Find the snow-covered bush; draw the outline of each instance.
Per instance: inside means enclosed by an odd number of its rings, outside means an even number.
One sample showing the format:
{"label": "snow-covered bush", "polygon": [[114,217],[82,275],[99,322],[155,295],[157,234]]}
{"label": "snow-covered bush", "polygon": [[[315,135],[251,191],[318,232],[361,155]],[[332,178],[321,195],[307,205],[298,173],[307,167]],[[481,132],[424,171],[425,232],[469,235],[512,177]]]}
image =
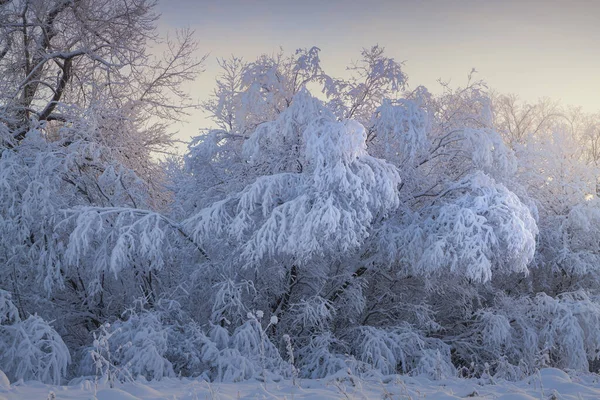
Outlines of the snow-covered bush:
{"label": "snow-covered bush", "polygon": [[478,311],[472,324],[453,344],[455,351],[454,356],[460,358],[462,362],[475,364],[475,369],[482,373],[485,365],[489,365],[498,377],[520,379],[533,373],[538,369],[550,365],[560,368],[583,371],[589,371],[589,362],[600,358],[600,304],[597,299],[591,298],[583,291],[568,293],[564,293],[554,298],[542,292],[532,298],[527,297],[515,298],[499,295],[493,307]]}
{"label": "snow-covered bush", "polygon": [[208,336],[203,335],[201,347],[202,360],[207,366],[206,374],[208,378],[221,381],[240,381],[255,378],[265,381],[271,377],[287,376],[290,370],[289,366],[281,357],[277,348],[269,339],[267,334],[269,327],[276,325],[277,318],[273,317],[266,327],[261,326],[262,310],[255,313],[249,312],[245,323],[238,327],[230,334],[228,330],[218,325],[212,325]]}
{"label": "snow-covered bush", "polygon": [[172,364],[165,358],[168,348],[168,327],[163,326],[162,322],[151,312],[130,312],[125,321],[117,320],[112,326],[114,332],[110,339],[111,346],[120,350],[113,353],[118,357],[114,360],[120,365],[126,366],[133,376],[141,375],[150,380],[174,376]]}
{"label": "snow-covered bush", "polygon": [[68,365],[72,360],[68,349],[59,335],[49,324],[37,315],[33,315],[23,320],[19,317],[18,312],[12,301],[11,296],[8,292],[0,290],[0,367],[12,381],[20,379],[27,380],[36,380],[57,385],[61,383],[66,374]]}
{"label": "snow-covered bush", "polygon": [[440,340],[427,338],[409,325],[405,325],[392,329],[385,329],[370,327],[364,327],[358,328],[354,347],[359,359],[371,366],[380,373],[387,375],[398,373],[428,374],[435,380],[457,375],[450,361],[450,347]]}
{"label": "snow-covered bush", "polygon": [[164,326],[158,313],[144,310],[140,312],[130,309],[122,320],[117,320],[113,323],[101,326],[93,345],[88,351],[83,362],[84,368],[83,372],[90,375],[99,373],[103,376],[110,376],[114,379],[123,381],[134,379],[140,376],[150,380],[175,376],[172,365],[166,357],[169,347],[168,336],[169,326]]}
{"label": "snow-covered bush", "polygon": [[303,376],[313,379],[318,378],[322,378],[348,368],[352,361],[350,357],[346,353],[344,344],[333,336],[329,331],[312,336],[307,344],[298,351],[300,370]]}

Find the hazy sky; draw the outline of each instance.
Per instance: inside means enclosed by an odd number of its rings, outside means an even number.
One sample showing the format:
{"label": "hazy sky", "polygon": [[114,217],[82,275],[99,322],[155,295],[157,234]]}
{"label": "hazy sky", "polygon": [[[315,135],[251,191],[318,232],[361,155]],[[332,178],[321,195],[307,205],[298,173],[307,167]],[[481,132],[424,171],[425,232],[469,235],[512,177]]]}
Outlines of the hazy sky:
{"label": "hazy sky", "polygon": [[[319,46],[324,70],[332,75],[342,75],[350,61],[358,59],[361,48],[378,44],[385,47],[387,55],[405,63],[410,86],[426,85],[433,93],[438,90],[437,79],[450,80],[453,85],[463,85],[471,68],[475,68],[491,88],[503,92],[519,94],[524,99],[534,101],[541,97],[549,97],[567,104],[578,105],[591,112],[600,111],[600,0],[380,0],[363,1],[335,0],[214,0],[162,0],[159,6],[161,30],[190,27],[196,30],[202,52],[210,53],[205,72],[192,87],[192,94],[201,100],[206,98],[218,72],[216,57],[242,56],[248,61],[263,53],[273,53],[281,46],[289,53],[300,47]],[[207,124],[199,113],[181,130],[182,138],[195,134],[198,128]]]}

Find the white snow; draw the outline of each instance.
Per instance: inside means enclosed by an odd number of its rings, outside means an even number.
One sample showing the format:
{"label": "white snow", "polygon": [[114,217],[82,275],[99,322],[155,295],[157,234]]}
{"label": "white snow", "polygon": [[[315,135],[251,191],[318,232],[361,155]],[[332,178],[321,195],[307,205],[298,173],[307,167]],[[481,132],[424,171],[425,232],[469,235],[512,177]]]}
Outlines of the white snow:
{"label": "white snow", "polygon": [[326,379],[308,380],[299,380],[295,386],[290,380],[275,382],[271,381],[266,384],[256,381],[248,381],[237,383],[211,383],[196,379],[181,379],[169,378],[158,381],[146,382],[142,380],[123,384],[117,383],[113,389],[106,383],[96,383],[90,380],[79,381],[68,386],[56,386],[46,385],[36,382],[17,382],[8,387],[0,385],[0,400],[56,399],[132,400],[137,399],[154,400],[173,399],[182,400],[213,399],[399,399],[460,399],[464,398],[483,399],[509,399],[514,400],[547,399],[565,400],[600,399],[600,376],[595,374],[569,374],[557,369],[547,368],[528,378],[518,382],[484,379],[451,379],[432,381],[424,377],[414,377],[394,375],[376,379],[362,379],[342,373]]}

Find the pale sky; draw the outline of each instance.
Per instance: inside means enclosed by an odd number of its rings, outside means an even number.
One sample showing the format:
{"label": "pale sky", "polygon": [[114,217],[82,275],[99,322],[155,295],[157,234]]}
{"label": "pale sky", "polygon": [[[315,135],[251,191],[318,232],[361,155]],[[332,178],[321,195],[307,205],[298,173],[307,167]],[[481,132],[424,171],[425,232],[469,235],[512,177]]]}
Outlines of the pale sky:
{"label": "pale sky", "polygon": [[[450,80],[453,85],[463,85],[470,70],[476,68],[480,79],[485,80],[491,88],[504,93],[516,93],[529,102],[544,97],[579,106],[590,112],[600,112],[600,0],[373,0],[369,1],[331,0],[162,0],[159,5],[161,32],[189,26],[195,30],[202,53],[210,53],[205,71],[190,88],[192,95],[199,100],[206,99],[213,87],[218,70],[215,58],[235,55],[251,61],[264,52],[270,54],[282,47],[288,54],[301,47],[320,47],[323,70],[334,76],[344,76],[347,64],[359,58],[361,48],[378,44],[386,48],[387,55],[405,63],[404,71],[408,74],[410,87],[425,85],[433,92],[439,91],[437,79]],[[180,130],[182,139],[186,140],[208,124],[199,111]]]}

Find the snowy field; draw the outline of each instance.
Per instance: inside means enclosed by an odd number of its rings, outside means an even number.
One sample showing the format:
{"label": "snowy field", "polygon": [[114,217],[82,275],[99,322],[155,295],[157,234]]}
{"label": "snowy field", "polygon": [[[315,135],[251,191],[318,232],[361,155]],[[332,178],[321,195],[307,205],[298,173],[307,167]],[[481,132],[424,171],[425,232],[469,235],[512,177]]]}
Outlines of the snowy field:
{"label": "snowy field", "polygon": [[152,400],[247,399],[460,399],[464,398],[497,399],[553,399],[600,399],[600,375],[582,374],[570,375],[560,370],[551,368],[542,370],[537,374],[519,382],[454,379],[432,381],[422,377],[391,376],[378,381],[372,380],[360,380],[356,378],[340,375],[324,380],[302,380],[295,386],[291,381],[269,382],[265,385],[259,382],[251,381],[240,383],[211,383],[190,379],[165,379],[159,382],[136,382],[121,384],[111,389],[106,385],[96,384],[92,381],[85,381],[67,386],[51,386],[35,382],[19,383],[7,385],[8,381],[0,374],[0,400],[69,399],[125,400],[144,399]]}

